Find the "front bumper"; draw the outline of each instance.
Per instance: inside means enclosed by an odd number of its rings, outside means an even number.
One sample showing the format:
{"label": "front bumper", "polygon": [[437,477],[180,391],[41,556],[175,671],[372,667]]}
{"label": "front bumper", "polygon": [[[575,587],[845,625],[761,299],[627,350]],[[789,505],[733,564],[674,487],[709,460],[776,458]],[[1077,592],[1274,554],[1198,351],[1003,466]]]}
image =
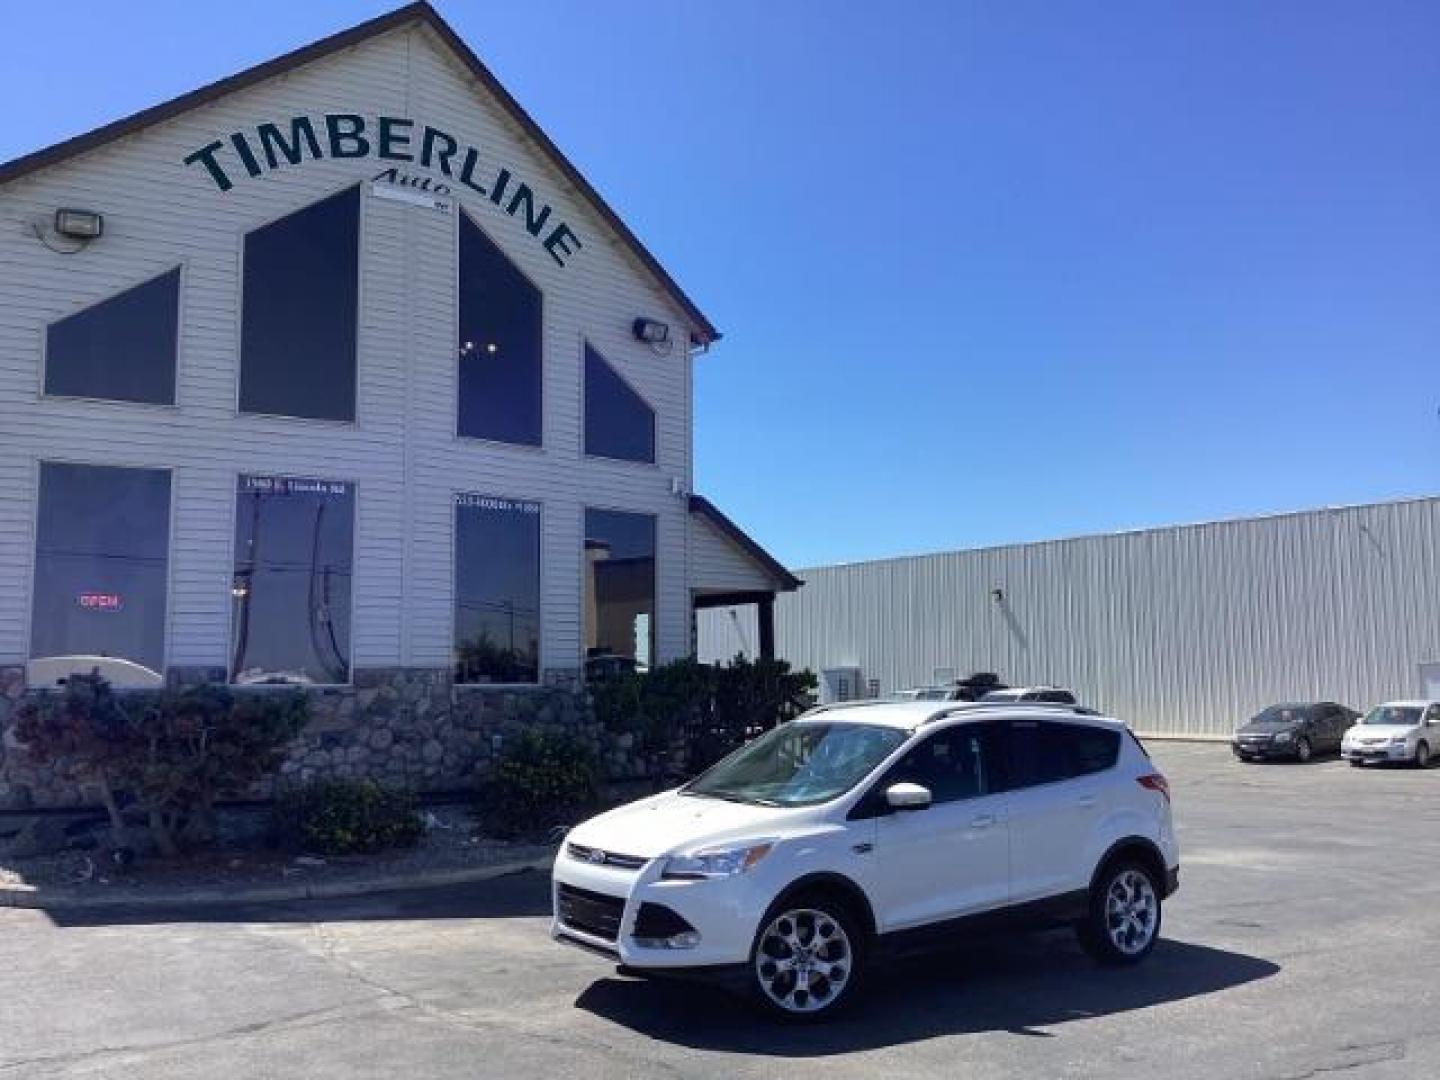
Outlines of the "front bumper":
{"label": "front bumper", "polygon": [[[652,860],[637,871],[594,865],[570,858],[562,846],[552,870],[552,938],[609,958],[635,972],[685,971],[747,964],[760,916],[770,901],[759,882],[749,874],[709,881],[664,881],[660,879],[662,860]],[[636,934],[654,927],[658,916],[660,929],[681,931],[682,947],[666,946],[666,939]],[[646,906],[647,924],[639,924],[642,906]],[[684,923],[670,925],[672,915]]]}
{"label": "front bumper", "polygon": [[1298,755],[1294,741],[1281,744],[1272,742],[1256,743],[1231,742],[1232,751],[1237,758],[1248,759],[1262,759],[1269,760],[1294,758]]}
{"label": "front bumper", "polygon": [[1409,745],[1394,746],[1390,745],[1372,746],[1351,746],[1342,747],[1342,757],[1351,761],[1381,762],[1390,761],[1407,761],[1413,758],[1415,753]]}

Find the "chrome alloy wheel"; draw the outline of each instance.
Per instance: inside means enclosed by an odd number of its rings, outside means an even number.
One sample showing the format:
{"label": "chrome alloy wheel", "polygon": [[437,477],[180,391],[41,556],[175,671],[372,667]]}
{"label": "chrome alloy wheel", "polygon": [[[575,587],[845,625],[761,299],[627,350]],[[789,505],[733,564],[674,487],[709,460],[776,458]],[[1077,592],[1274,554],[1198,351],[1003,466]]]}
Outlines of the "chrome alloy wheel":
{"label": "chrome alloy wheel", "polygon": [[1126,869],[1113,879],[1106,894],[1105,909],[1106,930],[1114,947],[1125,956],[1134,956],[1147,949],[1158,927],[1159,902],[1152,884],[1145,874],[1135,869]]}
{"label": "chrome alloy wheel", "polygon": [[807,908],[782,912],[763,931],[755,953],[755,970],[761,989],[772,1002],[787,1013],[813,1013],[830,1005],[841,996],[852,975],[854,959],[852,943],[840,922],[825,911]]}

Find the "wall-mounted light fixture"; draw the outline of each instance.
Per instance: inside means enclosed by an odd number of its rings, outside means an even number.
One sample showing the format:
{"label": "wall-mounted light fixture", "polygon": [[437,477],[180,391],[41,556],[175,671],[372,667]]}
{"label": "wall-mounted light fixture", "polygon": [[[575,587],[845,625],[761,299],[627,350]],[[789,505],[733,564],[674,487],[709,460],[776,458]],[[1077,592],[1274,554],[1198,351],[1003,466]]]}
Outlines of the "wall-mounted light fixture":
{"label": "wall-mounted light fixture", "polygon": [[97,239],[103,234],[103,216],[98,212],[72,208],[60,208],[55,211],[53,227],[56,233],[67,238],[87,241]]}
{"label": "wall-mounted light fixture", "polygon": [[991,590],[991,597],[996,604],[1003,604],[1005,600],[1005,591],[1001,588],[995,588]]}
{"label": "wall-mounted light fixture", "polygon": [[659,345],[668,342],[670,337],[670,327],[664,322],[644,317],[640,317],[635,319],[632,325],[632,333],[637,340],[652,345]]}

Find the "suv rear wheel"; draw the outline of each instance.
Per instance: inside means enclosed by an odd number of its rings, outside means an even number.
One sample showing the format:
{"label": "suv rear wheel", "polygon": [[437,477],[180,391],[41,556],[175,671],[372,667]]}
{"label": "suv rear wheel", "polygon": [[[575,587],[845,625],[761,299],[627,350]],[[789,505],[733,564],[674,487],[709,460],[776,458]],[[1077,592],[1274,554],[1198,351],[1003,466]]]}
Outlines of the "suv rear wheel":
{"label": "suv rear wheel", "polygon": [[753,998],[768,1012],[789,1020],[813,1020],[832,1015],[852,996],[861,974],[866,943],[861,928],[845,904],[825,894],[808,894],[785,901],[771,909],[759,930],[752,949],[750,979]]}
{"label": "suv rear wheel", "polygon": [[1122,859],[1104,868],[1092,887],[1088,915],[1076,928],[1081,945],[1099,962],[1108,965],[1126,965],[1138,963],[1151,951],[1158,939],[1162,920],[1160,887],[1151,870],[1141,862]]}

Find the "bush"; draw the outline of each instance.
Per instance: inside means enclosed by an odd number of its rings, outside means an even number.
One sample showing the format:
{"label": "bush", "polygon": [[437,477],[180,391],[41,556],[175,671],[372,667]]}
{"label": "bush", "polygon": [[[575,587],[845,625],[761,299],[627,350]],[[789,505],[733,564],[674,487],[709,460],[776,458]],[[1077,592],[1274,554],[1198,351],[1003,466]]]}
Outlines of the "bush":
{"label": "bush", "polygon": [[412,793],[386,789],[373,782],[339,779],[313,783],[281,791],[272,808],[272,831],[278,843],[287,849],[334,856],[413,846],[423,836],[424,828]]}
{"label": "bush", "polygon": [[600,779],[598,763],[592,751],[573,734],[532,730],[523,732],[505,750],[502,756],[480,780],[477,808],[485,833],[505,839],[546,836],[554,827],[572,825],[598,806],[600,799]]}
{"label": "bush", "polygon": [[213,837],[215,801],[220,797],[237,795],[279,766],[284,746],[301,732],[308,717],[308,703],[298,692],[238,696],[225,686],[207,685],[177,690],[117,692],[97,673],[70,676],[62,693],[45,692],[18,709],[15,734],[34,763],[52,766],[64,776],[97,786],[118,837],[125,829],[124,813],[134,809],[143,817],[161,854],[174,856],[183,844]]}
{"label": "bush", "polygon": [[640,753],[655,755],[680,749],[685,773],[697,773],[756,735],[791,719],[810,706],[817,683],[811,671],[793,672],[784,660],[747,660],[742,654],[727,665],[705,665],[693,659],[678,660],[643,673],[622,673],[594,682],[591,689],[596,718],[605,729],[614,735],[633,734]]}

